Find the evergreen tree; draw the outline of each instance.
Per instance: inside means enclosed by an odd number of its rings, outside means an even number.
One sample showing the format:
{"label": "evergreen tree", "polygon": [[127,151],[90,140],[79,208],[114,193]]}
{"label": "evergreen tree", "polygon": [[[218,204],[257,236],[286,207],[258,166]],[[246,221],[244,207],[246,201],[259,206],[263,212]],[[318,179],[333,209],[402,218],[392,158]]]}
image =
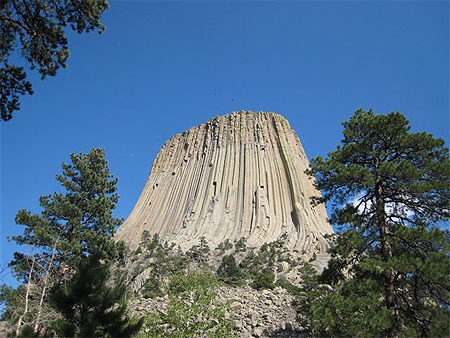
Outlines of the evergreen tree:
{"label": "evergreen tree", "polygon": [[80,260],[77,269],[71,279],[64,285],[60,285],[54,289],[51,295],[52,302],[57,310],[62,314],[63,318],[56,325],[56,332],[63,337],[129,337],[138,332],[142,325],[142,321],[132,320],[126,316],[127,305],[125,299],[126,288],[124,284],[117,281],[112,281],[113,285],[109,287],[108,283],[110,276],[109,265],[101,262],[98,254],[93,254]]}
{"label": "evergreen tree", "polygon": [[[20,210],[16,216],[16,223],[25,226],[24,234],[12,237],[16,243],[30,245],[40,250],[40,254],[50,258],[53,254],[54,265],[60,267],[60,272],[74,264],[79,258],[95,251],[100,252],[104,258],[112,258],[121,253],[124,244],[117,244],[111,238],[115,230],[123,220],[113,217],[112,213],[118,201],[116,190],[117,179],[111,175],[102,149],[93,149],[87,154],[71,154],[71,164],[62,163],[63,173],[56,177],[66,191],[63,193],[41,196],[39,202],[43,210],[40,214],[33,214],[27,210]],[[28,257],[21,253],[15,253],[15,260],[11,263],[19,272],[23,262]]]}
{"label": "evergreen tree", "polygon": [[312,160],[309,173],[316,177],[316,187],[323,191],[323,197],[315,201],[331,202],[332,212],[331,222],[344,230],[337,237],[331,250],[332,258],[321,279],[333,286],[334,292],[320,298],[312,308],[312,313],[316,320],[315,333],[320,336],[346,337],[350,336],[375,337],[447,336],[449,317],[450,266],[448,233],[433,227],[436,222],[449,220],[450,190],[450,163],[444,141],[426,133],[410,133],[409,121],[400,113],[378,115],[370,111],[359,110],[344,124],[344,137],[337,150],[329,153],[326,159],[319,157]]}
{"label": "evergreen tree", "polygon": [[27,325],[22,328],[17,338],[38,338],[39,336],[33,329],[32,327]]}
{"label": "evergreen tree", "polygon": [[22,284],[16,291],[10,290],[4,300],[7,305],[6,313],[11,324],[15,325],[18,334],[23,323],[33,326],[36,333],[44,330],[56,315],[48,306],[48,291],[52,286],[63,282],[72,274],[80,259],[95,252],[107,261],[121,256],[124,250],[124,245],[113,241],[112,236],[121,219],[113,217],[112,213],[117,203],[116,184],[117,180],[109,172],[103,149],[93,149],[87,154],[71,154],[71,164],[62,163],[63,171],[57,178],[66,192],[43,196],[38,200],[43,210],[40,214],[33,214],[26,210],[19,211],[16,216],[16,223],[25,226],[24,234],[11,238],[19,244],[24,244],[32,247],[31,252],[26,253],[18,252],[14,253],[14,260],[10,263],[16,276]]}
{"label": "evergreen tree", "polygon": [[218,268],[217,273],[219,279],[227,284],[235,286],[241,286],[244,282],[244,276],[233,255],[224,256],[220,265]]}
{"label": "evergreen tree", "polygon": [[[27,75],[22,66],[17,61],[24,60],[30,69],[36,69],[44,80],[48,76],[55,76],[60,67],[65,67],[70,54],[65,31],[66,26],[79,33],[97,30],[100,34],[105,28],[100,22],[100,16],[109,6],[107,0],[92,0],[86,1],[70,0],[66,1],[34,0],[0,0],[0,32],[1,36],[0,49],[0,106],[1,120],[6,121],[12,119],[12,113],[20,109],[19,97],[26,94],[33,95],[32,84],[26,79]],[[23,58],[12,57],[18,51]]]}
{"label": "evergreen tree", "polygon": [[247,239],[245,237],[241,237],[236,243],[235,241],[235,250],[238,254],[240,252],[245,252],[247,249]]}
{"label": "evergreen tree", "polygon": [[275,278],[275,276],[271,268],[267,267],[261,271],[257,273],[253,276],[253,280],[250,284],[251,287],[258,290],[271,289],[273,289],[276,285],[274,284]]}
{"label": "evergreen tree", "polygon": [[210,253],[210,249],[205,238],[201,236],[199,244],[197,245],[192,246],[186,253],[187,257],[194,261],[203,265],[207,265],[208,258]]}
{"label": "evergreen tree", "polygon": [[315,268],[309,263],[304,262],[299,267],[299,275],[301,279],[301,284],[298,286],[277,282],[278,285],[282,286],[291,291],[297,298],[297,307],[299,316],[299,320],[306,333],[313,334],[314,316],[311,315],[314,304],[318,302],[319,299],[325,297],[328,293],[329,289],[320,283],[318,274]]}

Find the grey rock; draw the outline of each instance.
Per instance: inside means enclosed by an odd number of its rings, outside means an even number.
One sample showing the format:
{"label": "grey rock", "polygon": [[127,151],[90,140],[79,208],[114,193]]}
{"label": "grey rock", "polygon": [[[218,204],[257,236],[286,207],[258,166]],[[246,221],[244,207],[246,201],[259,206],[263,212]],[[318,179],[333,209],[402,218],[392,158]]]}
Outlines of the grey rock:
{"label": "grey rock", "polygon": [[262,328],[258,327],[254,329],[253,334],[256,337],[262,337],[264,332]]}
{"label": "grey rock", "polygon": [[242,304],[238,302],[233,302],[230,306],[230,308],[234,311],[238,311],[242,309]]}
{"label": "grey rock", "polygon": [[174,136],[162,146],[153,164],[150,175],[134,209],[115,235],[116,239],[123,240],[132,251],[140,244],[142,232],[146,230],[152,235],[158,233],[162,242],[167,241],[179,244],[185,251],[198,243],[203,236],[211,247],[215,247],[226,238],[232,241],[245,237],[249,247],[258,247],[277,238],[273,235],[287,233],[286,243],[287,247],[298,252],[305,252],[307,258],[325,253],[328,246],[324,236],[333,232],[329,223],[324,204],[312,207],[309,201],[311,197],[320,195],[304,172],[310,164],[298,137],[284,117],[274,113],[239,111],[228,115],[215,117],[205,123]]}

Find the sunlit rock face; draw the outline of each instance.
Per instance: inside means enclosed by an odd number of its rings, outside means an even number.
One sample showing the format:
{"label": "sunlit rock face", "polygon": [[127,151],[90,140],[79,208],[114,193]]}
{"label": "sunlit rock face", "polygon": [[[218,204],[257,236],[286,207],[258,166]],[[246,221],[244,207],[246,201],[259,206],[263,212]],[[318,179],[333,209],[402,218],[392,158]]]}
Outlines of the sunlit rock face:
{"label": "sunlit rock face", "polygon": [[162,146],[153,164],[150,175],[133,211],[117,232],[116,238],[123,240],[133,249],[139,245],[143,231],[147,230],[151,234],[157,233],[163,241],[174,242],[186,250],[204,237],[212,248],[227,239],[233,241],[245,236],[248,247],[260,247],[263,243],[274,241],[284,234],[287,247],[306,256],[325,252],[327,245],[323,235],[332,233],[323,204],[311,207],[310,198],[321,194],[313,187],[313,182],[304,172],[308,165],[308,160],[299,139],[285,118],[275,113],[240,111],[228,115],[216,117],[205,123],[174,136]]}

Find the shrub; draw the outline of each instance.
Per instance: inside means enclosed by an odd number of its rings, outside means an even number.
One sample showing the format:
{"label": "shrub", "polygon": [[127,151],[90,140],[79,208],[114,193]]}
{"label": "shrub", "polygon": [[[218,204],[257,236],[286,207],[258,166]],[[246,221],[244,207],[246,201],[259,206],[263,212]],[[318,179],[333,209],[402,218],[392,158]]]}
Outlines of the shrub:
{"label": "shrub", "polygon": [[269,268],[265,268],[260,272],[255,275],[251,284],[249,285],[253,288],[258,290],[269,289],[273,289],[275,286],[274,281],[275,277],[273,271]]}
{"label": "shrub", "polygon": [[223,257],[221,264],[218,269],[217,272],[219,279],[229,285],[235,286],[239,286],[243,284],[244,280],[242,272],[235,259],[233,255],[227,255]]}
{"label": "shrub", "polygon": [[242,237],[235,243],[235,248],[236,252],[245,252],[247,248],[246,243],[246,238]]}
{"label": "shrub", "polygon": [[142,291],[144,298],[154,298],[163,296],[164,294],[161,288],[162,287],[161,283],[162,284],[160,280],[156,275],[152,274],[152,276],[148,278],[144,286]]}
{"label": "shrub", "polygon": [[281,277],[275,284],[275,286],[279,286],[283,288],[288,291],[291,295],[296,296],[300,296],[302,292],[302,289],[288,281],[285,277]]}
{"label": "shrub", "polygon": [[227,239],[223,242],[219,243],[215,250],[217,251],[219,255],[223,254],[228,250],[233,248],[233,246],[229,239]]}
{"label": "shrub", "polygon": [[226,305],[217,301],[217,294],[218,280],[211,274],[192,271],[187,274],[180,274],[173,277],[169,285],[169,305],[166,312],[161,312],[154,314],[148,316],[144,325],[146,333],[137,337],[181,337],[185,338],[192,337],[233,337],[232,332],[234,325],[232,321],[225,318]]}

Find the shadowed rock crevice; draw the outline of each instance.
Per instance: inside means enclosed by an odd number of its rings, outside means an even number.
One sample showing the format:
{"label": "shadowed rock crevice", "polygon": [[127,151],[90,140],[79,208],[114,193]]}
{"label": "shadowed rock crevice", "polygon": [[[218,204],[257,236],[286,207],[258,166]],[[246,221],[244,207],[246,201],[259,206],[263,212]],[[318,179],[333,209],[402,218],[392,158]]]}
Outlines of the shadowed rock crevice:
{"label": "shadowed rock crevice", "polygon": [[249,247],[260,247],[263,243],[273,241],[287,233],[286,247],[309,256],[323,252],[326,248],[324,235],[332,233],[324,206],[320,205],[313,208],[310,203],[310,197],[320,195],[304,172],[308,165],[307,157],[297,136],[285,118],[275,113],[240,111],[228,115],[216,117],[203,124],[176,135],[163,145],[154,162],[147,182],[131,214],[117,232],[116,237],[125,241],[133,249],[139,244],[142,232],[146,230],[151,234],[158,233],[162,240],[178,243],[185,250],[198,243],[203,236],[212,248],[227,238],[231,241],[246,237]]}

